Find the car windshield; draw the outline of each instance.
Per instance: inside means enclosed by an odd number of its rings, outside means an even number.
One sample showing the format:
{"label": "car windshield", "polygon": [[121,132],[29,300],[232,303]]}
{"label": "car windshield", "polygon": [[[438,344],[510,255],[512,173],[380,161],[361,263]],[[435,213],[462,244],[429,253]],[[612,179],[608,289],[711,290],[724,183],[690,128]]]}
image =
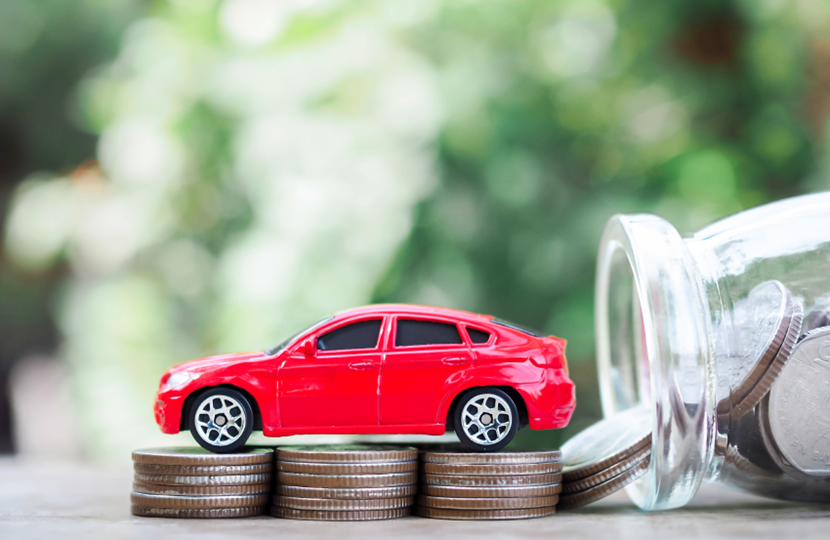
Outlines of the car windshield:
{"label": "car windshield", "polygon": [[333,319],[333,316],[328,316],[311,326],[292,335],[284,341],[275,347],[265,350],[264,353],[269,356],[272,356],[278,353],[290,345],[300,336],[311,330],[312,330]]}
{"label": "car windshield", "polygon": [[534,337],[541,337],[544,335],[542,333],[532,329],[510,322],[502,320],[497,318],[493,318],[492,321],[493,323],[519,331]]}

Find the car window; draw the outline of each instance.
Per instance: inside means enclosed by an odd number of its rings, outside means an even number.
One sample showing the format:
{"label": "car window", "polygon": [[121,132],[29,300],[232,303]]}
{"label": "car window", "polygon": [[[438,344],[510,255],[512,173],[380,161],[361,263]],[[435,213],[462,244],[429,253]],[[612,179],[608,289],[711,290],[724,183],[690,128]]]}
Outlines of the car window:
{"label": "car window", "polygon": [[263,351],[267,356],[272,356],[278,353],[294,342],[297,338],[313,329],[326,323],[334,318],[333,316],[329,316],[314,324],[314,325],[294,334],[285,340],[280,344],[270,349]]}
{"label": "car window", "polygon": [[398,319],[397,326],[395,345],[399,347],[422,345],[447,344],[463,344],[462,340],[456,325],[452,324],[430,321],[403,319]]}
{"label": "car window", "polygon": [[344,350],[355,349],[369,349],[377,346],[382,319],[372,319],[351,324],[344,326],[320,336],[317,341],[317,348],[322,351]]}
{"label": "car window", "polygon": [[490,338],[490,333],[485,331],[472,328],[468,327],[467,331],[471,341],[475,344],[483,344],[488,342]]}

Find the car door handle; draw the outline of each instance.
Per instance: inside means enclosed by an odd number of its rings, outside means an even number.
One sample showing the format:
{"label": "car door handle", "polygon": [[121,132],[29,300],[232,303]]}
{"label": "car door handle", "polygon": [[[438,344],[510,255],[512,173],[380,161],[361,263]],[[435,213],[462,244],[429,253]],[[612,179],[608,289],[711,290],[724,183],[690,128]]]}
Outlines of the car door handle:
{"label": "car door handle", "polygon": [[441,360],[443,364],[450,365],[462,365],[468,363],[469,359],[465,357],[447,357]]}
{"label": "car door handle", "polygon": [[365,361],[361,362],[351,362],[348,367],[353,370],[357,370],[360,371],[368,369],[372,367],[374,363],[370,361]]}

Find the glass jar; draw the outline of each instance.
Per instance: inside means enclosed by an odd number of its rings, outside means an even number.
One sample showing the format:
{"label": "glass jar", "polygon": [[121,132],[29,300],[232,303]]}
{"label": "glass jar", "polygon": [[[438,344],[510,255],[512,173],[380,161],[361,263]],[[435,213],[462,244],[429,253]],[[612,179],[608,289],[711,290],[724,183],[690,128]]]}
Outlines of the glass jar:
{"label": "glass jar", "polygon": [[[763,496],[806,501],[830,501],[830,469],[812,475],[787,470],[764,442],[762,410],[765,400],[738,415],[723,411],[746,395],[735,375],[740,356],[763,340],[770,341],[773,330],[765,321],[748,330],[745,309],[751,293],[778,281],[791,293],[791,321],[800,309],[808,320],[830,300],[830,192],[789,199],[745,211],[711,225],[684,239],[668,222],[654,215],[617,215],[608,222],[601,241],[597,269],[596,308],[597,357],[603,410],[606,417],[644,402],[652,405],[652,456],[648,473],[626,489],[636,505],[648,510],[676,508],[690,501],[703,480],[731,485]],[[830,414],[830,390],[820,403]],[[792,323],[791,333],[799,329]]]}

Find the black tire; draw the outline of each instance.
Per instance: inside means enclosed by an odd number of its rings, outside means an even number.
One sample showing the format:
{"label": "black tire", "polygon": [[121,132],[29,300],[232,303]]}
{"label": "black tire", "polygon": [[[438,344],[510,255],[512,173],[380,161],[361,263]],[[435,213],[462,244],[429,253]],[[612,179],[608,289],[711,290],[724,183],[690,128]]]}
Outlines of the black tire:
{"label": "black tire", "polygon": [[[198,444],[207,450],[217,453],[231,453],[244,446],[250,436],[253,429],[254,417],[251,405],[246,397],[240,392],[231,388],[213,388],[199,395],[192,403],[189,411],[188,423],[192,435]],[[225,429],[226,435],[222,437],[220,427],[207,427],[204,423],[219,416],[227,417],[221,410],[222,406],[228,410],[228,415],[238,415],[242,422],[234,421],[232,426]],[[200,408],[209,400],[213,401],[205,406],[215,409],[220,409],[220,413],[212,418],[208,412],[199,413]],[[207,437],[203,436],[202,430],[206,433]],[[196,415],[202,416],[201,421]],[[241,411],[235,411],[238,406]],[[239,423],[243,423],[240,430]],[[232,439],[229,443],[227,439]]]}
{"label": "black tire", "polygon": [[[470,389],[463,393],[453,412],[453,419],[455,432],[463,444],[474,450],[484,452],[494,452],[503,448],[511,442],[518,430],[520,421],[517,407],[512,398],[504,391],[496,388],[485,387]],[[465,425],[462,416],[469,405],[475,408],[475,401],[484,398],[483,404],[490,410],[500,411],[504,409],[505,413],[499,412],[485,430],[478,429],[478,424],[471,424],[468,430],[472,431],[474,427],[477,431],[470,436],[465,429]],[[499,423],[504,421],[509,409],[509,423],[505,430],[501,430]],[[495,441],[491,444],[484,444],[482,439]],[[485,395],[495,396],[489,400]]]}

